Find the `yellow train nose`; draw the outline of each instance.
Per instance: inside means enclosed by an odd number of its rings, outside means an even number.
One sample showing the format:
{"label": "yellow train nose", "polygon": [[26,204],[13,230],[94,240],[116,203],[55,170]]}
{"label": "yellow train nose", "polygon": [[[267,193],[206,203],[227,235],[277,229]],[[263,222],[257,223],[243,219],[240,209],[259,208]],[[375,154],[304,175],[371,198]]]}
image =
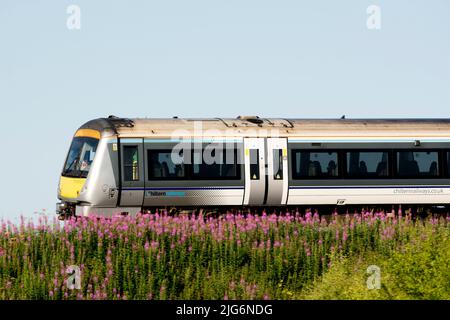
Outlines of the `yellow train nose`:
{"label": "yellow train nose", "polygon": [[61,176],[60,181],[59,195],[64,198],[74,199],[78,198],[80,191],[85,183],[86,179],[87,178],[77,178],[67,177]]}

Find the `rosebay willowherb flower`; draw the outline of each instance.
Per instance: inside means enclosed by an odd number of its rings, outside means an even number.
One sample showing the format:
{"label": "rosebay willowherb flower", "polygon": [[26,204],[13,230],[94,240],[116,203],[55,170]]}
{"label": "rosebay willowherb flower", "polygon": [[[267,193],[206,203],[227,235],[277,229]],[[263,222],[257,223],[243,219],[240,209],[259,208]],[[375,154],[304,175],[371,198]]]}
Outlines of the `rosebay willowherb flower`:
{"label": "rosebay willowherb flower", "polygon": [[[332,257],[368,251],[387,252],[403,242],[408,243],[412,233],[421,228],[430,228],[434,230],[448,229],[450,217],[434,218],[423,221],[414,221],[406,215],[399,214],[393,218],[387,218],[384,212],[365,211],[341,216],[334,212],[329,219],[321,218],[318,212],[307,211],[304,215],[297,211],[255,214],[229,211],[215,217],[192,214],[169,215],[164,209],[156,213],[130,217],[116,216],[111,218],[97,217],[80,217],[61,222],[40,217],[37,225],[21,220],[19,227],[9,221],[0,221],[0,288],[9,288],[0,292],[0,299],[224,299],[241,299],[292,298],[294,290],[299,290],[322,276],[332,265]],[[67,288],[67,275],[64,271],[66,266],[80,266],[81,288],[72,290]]]}

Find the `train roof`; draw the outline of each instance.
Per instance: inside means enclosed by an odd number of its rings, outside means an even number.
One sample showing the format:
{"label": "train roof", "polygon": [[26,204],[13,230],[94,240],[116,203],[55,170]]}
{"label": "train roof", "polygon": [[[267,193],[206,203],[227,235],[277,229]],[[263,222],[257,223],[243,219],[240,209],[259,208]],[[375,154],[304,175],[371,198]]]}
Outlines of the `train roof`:
{"label": "train roof", "polygon": [[90,121],[83,125],[80,129],[94,129],[100,131],[103,136],[117,135],[124,138],[140,137],[153,138],[212,136],[232,137],[257,136],[269,135],[274,136],[315,138],[332,137],[338,138],[345,137],[402,137],[414,139],[427,138],[441,138],[450,140],[450,119],[351,119],[302,119],[268,118],[262,118],[255,116],[242,116],[235,118],[135,118],[131,119],[111,116],[107,118],[101,118]]}

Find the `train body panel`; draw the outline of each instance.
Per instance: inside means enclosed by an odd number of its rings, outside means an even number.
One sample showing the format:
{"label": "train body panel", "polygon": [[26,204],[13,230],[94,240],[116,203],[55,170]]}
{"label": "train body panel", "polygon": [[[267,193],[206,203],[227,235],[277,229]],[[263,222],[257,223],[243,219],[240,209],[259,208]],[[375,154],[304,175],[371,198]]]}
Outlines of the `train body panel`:
{"label": "train body panel", "polygon": [[76,205],[74,215],[79,216],[86,216],[84,217],[90,216],[109,217],[121,215],[126,214],[126,215],[135,216],[142,210],[141,207],[101,207],[81,205]]}
{"label": "train body panel", "polygon": [[78,200],[86,205],[100,207],[116,207],[118,202],[119,192],[119,187],[117,177],[113,165],[113,158],[117,156],[115,152],[111,152],[114,143],[118,143],[116,139],[100,139],[96,152],[95,158],[92,162],[91,167],[86,182],[80,192]]}
{"label": "train body panel", "polygon": [[57,196],[62,201],[57,210],[61,215],[109,215],[125,213],[133,214],[149,207],[229,206],[340,205],[376,204],[450,204],[450,120],[444,119],[366,120],[262,119],[255,117],[243,117],[235,119],[126,119],[112,117],[92,120],[76,131],[63,170]]}
{"label": "train body panel", "polygon": [[288,205],[346,205],[369,204],[441,204],[450,203],[450,189],[449,185],[439,185],[437,186],[365,186],[353,187],[349,186],[321,187],[291,187],[289,190],[289,198]]}
{"label": "train body panel", "polygon": [[187,187],[177,188],[173,187],[165,188],[150,188],[146,189],[145,194],[144,207],[167,206],[237,206],[241,206],[243,198],[244,191],[242,186],[215,186],[213,187]]}
{"label": "train body panel", "polygon": [[63,175],[60,179],[58,192],[61,198],[67,200],[74,200],[78,199],[80,192],[86,181],[86,178],[65,177]]}

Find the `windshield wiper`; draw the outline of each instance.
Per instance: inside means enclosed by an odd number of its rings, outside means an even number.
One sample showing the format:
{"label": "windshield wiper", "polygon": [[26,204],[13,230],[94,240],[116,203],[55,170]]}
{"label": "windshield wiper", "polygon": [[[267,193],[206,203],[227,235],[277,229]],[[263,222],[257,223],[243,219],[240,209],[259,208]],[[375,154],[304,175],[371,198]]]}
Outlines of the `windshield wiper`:
{"label": "windshield wiper", "polygon": [[71,163],[64,171],[63,174],[66,174],[70,172],[73,165],[74,166],[77,162],[78,164],[78,162],[80,158],[80,156],[77,156]]}

